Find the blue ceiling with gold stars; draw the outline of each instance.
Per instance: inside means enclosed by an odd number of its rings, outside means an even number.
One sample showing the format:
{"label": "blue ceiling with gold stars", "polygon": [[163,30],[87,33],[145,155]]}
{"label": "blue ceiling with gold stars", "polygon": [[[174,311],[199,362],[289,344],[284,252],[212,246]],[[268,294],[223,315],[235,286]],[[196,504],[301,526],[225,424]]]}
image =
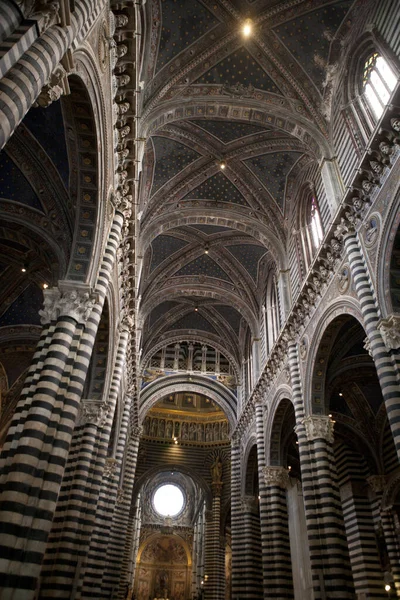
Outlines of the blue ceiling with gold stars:
{"label": "blue ceiling with gold stars", "polygon": [[179,329],[202,330],[213,333],[216,333],[215,329],[207,319],[193,309],[190,313],[188,313],[181,318],[172,325],[169,329],[175,330]]}
{"label": "blue ceiling with gold stars", "polygon": [[227,144],[231,142],[244,137],[269,131],[267,128],[249,123],[242,123],[233,121],[205,120],[195,120],[190,122],[206,131],[224,143]]}
{"label": "blue ceiling with gold stars", "polygon": [[20,170],[4,151],[0,153],[0,197],[6,199],[13,200],[29,206],[38,210],[44,212],[42,205],[36,193],[28,181]]}
{"label": "blue ceiling with gold stars", "polygon": [[172,236],[164,235],[160,235],[155,238],[151,245],[152,251],[150,270],[151,272],[166,259],[187,245],[186,241]]}
{"label": "blue ceiling with gold stars", "polygon": [[238,83],[247,87],[250,85],[257,89],[278,94],[282,94],[277,86],[246,48],[241,47],[205,73],[195,83],[210,84],[223,84],[234,85]]}
{"label": "blue ceiling with gold stars", "polygon": [[221,233],[227,231],[231,231],[233,230],[227,227],[220,226],[205,224],[199,224],[195,225],[191,225],[189,226],[204,233],[207,235],[212,235],[217,233]]}
{"label": "blue ceiling with gold stars", "polygon": [[280,152],[276,153],[271,153],[249,159],[245,161],[247,165],[251,170],[268,190],[283,212],[284,202],[286,180],[287,176],[294,165],[303,154],[299,152]]}
{"label": "blue ceiling with gold stars", "polygon": [[46,108],[37,107],[30,110],[24,118],[23,123],[37,139],[57,169],[67,190],[69,185],[69,165],[64,126],[61,101],[57,102],[53,102]]}
{"label": "blue ceiling with gold stars", "polygon": [[161,32],[157,62],[156,71],[158,71],[182,51],[218,24],[219,20],[209,11],[205,7],[202,3],[196,0],[161,0],[162,20]]}
{"label": "blue ceiling with gold stars", "polygon": [[160,318],[166,313],[176,306],[178,305],[178,303],[173,301],[165,301],[160,304],[154,308],[150,314],[149,321],[150,325],[152,325]]}
{"label": "blue ceiling with gold stars", "polygon": [[176,271],[175,276],[183,276],[187,275],[198,276],[202,275],[205,276],[212,277],[230,282],[231,280],[225,272],[209,255],[203,254],[191,262],[186,265],[177,272]]}
{"label": "blue ceiling with gold stars", "polygon": [[352,4],[353,0],[345,0],[330,5],[291,20],[273,29],[274,31],[318,87],[320,89],[325,78],[324,66],[329,56],[330,42]]}
{"label": "blue ceiling with gold stars", "polygon": [[254,281],[257,282],[258,267],[260,259],[267,253],[267,249],[265,247],[249,244],[242,244],[240,245],[235,245],[227,246],[227,248],[232,255],[238,260],[251,276]]}
{"label": "blue ceiling with gold stars", "polygon": [[151,138],[154,146],[156,163],[155,166],[151,194],[153,194],[172,178],[187,166],[199,157],[198,153],[186,146],[174,140],[168,138],[157,136]]}
{"label": "blue ceiling with gold stars", "polygon": [[36,325],[40,325],[40,317],[38,311],[42,308],[43,302],[43,292],[35,283],[31,283],[18,297],[0,318],[0,327],[7,326],[25,324]]}
{"label": "blue ceiling with gold stars", "polygon": [[208,199],[220,202],[225,202],[247,206],[247,203],[245,199],[236,187],[230,181],[226,176],[221,173],[218,173],[211,177],[187,194],[184,199]]}
{"label": "blue ceiling with gold stars", "polygon": [[242,318],[240,314],[237,310],[232,307],[225,305],[218,305],[214,307],[220,314],[230,325],[237,335],[239,334],[240,323]]}

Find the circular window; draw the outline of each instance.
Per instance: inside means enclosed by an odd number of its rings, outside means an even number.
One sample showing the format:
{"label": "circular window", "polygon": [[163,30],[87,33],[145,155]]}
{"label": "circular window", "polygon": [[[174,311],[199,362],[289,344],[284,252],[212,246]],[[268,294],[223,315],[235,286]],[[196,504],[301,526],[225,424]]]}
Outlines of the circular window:
{"label": "circular window", "polygon": [[167,517],[172,517],[177,515],[182,511],[184,504],[184,496],[181,490],[178,486],[171,484],[166,484],[160,486],[156,491],[153,498],[154,509],[161,515]]}

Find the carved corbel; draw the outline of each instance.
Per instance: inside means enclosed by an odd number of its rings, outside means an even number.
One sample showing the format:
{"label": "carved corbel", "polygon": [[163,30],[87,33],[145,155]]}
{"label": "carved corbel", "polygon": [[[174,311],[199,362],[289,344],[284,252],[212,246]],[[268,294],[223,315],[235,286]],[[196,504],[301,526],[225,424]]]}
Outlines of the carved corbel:
{"label": "carved corbel", "polygon": [[39,106],[45,108],[49,106],[53,102],[58,100],[63,95],[68,95],[70,92],[68,81],[67,72],[61,64],[56,66],[47,83],[42,89],[33,106]]}
{"label": "carved corbel", "polygon": [[400,348],[400,315],[391,314],[385,319],[380,319],[377,326],[382,336],[385,345],[387,350],[396,350]]}

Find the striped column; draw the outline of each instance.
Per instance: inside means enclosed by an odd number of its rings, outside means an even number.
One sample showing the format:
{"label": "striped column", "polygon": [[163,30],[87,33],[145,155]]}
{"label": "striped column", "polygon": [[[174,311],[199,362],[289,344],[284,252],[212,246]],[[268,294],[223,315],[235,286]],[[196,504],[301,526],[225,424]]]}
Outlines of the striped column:
{"label": "striped column", "polygon": [[[125,452],[126,450],[127,467],[123,483],[120,488],[120,492],[115,508],[108,541],[105,566],[102,581],[102,589],[108,598],[107,593],[113,590],[117,591],[119,587],[125,544],[128,540],[128,530],[129,530],[132,505],[132,494],[134,482],[139,445],[140,427],[132,427],[129,433],[130,439],[128,445],[126,446],[128,432],[129,416],[128,412],[124,431],[120,433],[119,447],[115,456],[119,466],[118,481],[121,477],[121,469]],[[116,597],[115,591],[113,596]]]}
{"label": "striped column", "polygon": [[268,529],[268,512],[266,488],[263,472],[266,465],[265,450],[263,405],[260,397],[255,404],[256,431],[257,441],[257,454],[259,481],[259,512],[261,540],[261,550],[263,582],[264,598],[269,597],[267,596],[269,584],[268,578],[269,562]]}
{"label": "striped column", "polygon": [[231,525],[232,547],[232,600],[241,600],[243,594],[245,590],[242,589],[242,578],[243,574],[242,563],[242,553],[245,542],[245,531],[241,511],[241,455],[240,442],[235,436],[231,443]]}
{"label": "striped column", "polygon": [[378,327],[379,318],[366,267],[362,255],[356,233],[344,236],[344,243],[351,271],[364,320],[364,325],[369,342],[372,356],[374,361],[384,400],[390,426],[393,436],[397,454],[400,460],[400,388],[397,380],[396,373],[392,360],[387,350]]}
{"label": "striped column", "polygon": [[[390,570],[393,580],[385,583],[390,583],[392,589],[390,597],[400,598],[400,544],[398,532],[396,525],[397,517],[395,514],[393,506],[382,508],[383,496],[386,485],[386,477],[381,475],[371,475],[366,479],[372,491],[371,507],[377,524],[381,526],[381,530],[389,559],[390,565]],[[382,539],[381,535],[377,536]]]}
{"label": "striped column", "polygon": [[[118,487],[121,464],[120,451],[116,456],[106,459],[105,455],[102,462],[103,472],[97,502],[95,520],[88,553],[86,548],[87,557],[85,567],[82,571],[80,585],[78,589],[78,597],[85,597],[85,584],[90,583],[91,588],[95,581],[97,597],[109,597],[102,588],[101,582],[105,567],[107,550],[114,510],[118,495]],[[107,449],[110,436],[118,397],[125,366],[126,351],[130,336],[129,324],[123,321],[116,355],[108,400],[110,411],[102,442]],[[119,435],[118,451],[125,442],[131,402],[131,397],[127,395],[124,407]]]}
{"label": "striped column", "polygon": [[[130,432],[130,436],[127,444],[125,462],[123,486],[122,487],[123,493],[121,503],[117,508],[117,517],[116,522],[121,523],[121,535],[122,539],[120,539],[121,551],[125,551],[121,561],[122,565],[120,568],[120,582],[118,598],[123,598],[122,593],[125,584],[133,582],[133,577],[136,564],[136,555],[139,546],[140,524],[140,502],[137,498],[136,521],[136,526],[133,532],[133,537],[129,537],[129,525],[131,521],[131,509],[132,497],[139,447],[141,428],[133,426]],[[124,557],[128,559],[124,562]]]}
{"label": "striped column", "polygon": [[381,511],[381,521],[391,568],[391,574],[394,580],[390,584],[395,591],[396,596],[394,597],[400,598],[400,544],[398,532],[396,529],[394,518],[394,510],[392,506],[389,506]]}
{"label": "striped column", "polygon": [[296,429],[298,436],[303,489],[314,593],[315,600],[322,600],[326,598],[342,600],[355,598],[349,555],[333,451],[333,423],[328,416],[310,416],[303,419]]}
{"label": "striped column", "polygon": [[[335,444],[335,456],[339,479],[341,499],[352,570],[356,592],[359,597],[382,599],[387,597],[384,587],[383,575],[380,562],[376,540],[373,513],[373,504],[370,500],[366,484],[366,476],[368,472],[359,455],[354,452],[344,443]],[[375,477],[372,481],[382,480],[383,478]]]}
{"label": "striped column", "polygon": [[261,541],[259,510],[258,499],[253,496],[246,496],[241,499],[241,510],[243,525],[245,543],[241,550],[240,558],[242,563],[241,594],[241,598],[248,600],[252,599],[259,600],[263,598],[263,581],[262,554],[260,553]]}
{"label": "striped column", "polygon": [[354,598],[354,593],[347,545],[332,447],[333,437],[333,424],[327,416],[304,418],[304,409],[301,378],[299,366],[297,344],[291,340],[288,350],[288,359],[292,388],[292,397],[296,418],[296,431],[298,439],[303,491],[314,595],[314,600]]}
{"label": "striped column", "polygon": [[84,562],[95,518],[96,508],[108,446],[108,442],[111,426],[107,431],[108,435],[103,435],[103,431],[110,419],[111,404],[86,400],[81,402],[80,415],[75,429],[51,531],[47,546],[41,574],[40,598],[52,598],[57,591],[57,598],[69,598],[74,597],[82,563]]}
{"label": "striped column", "polygon": [[293,582],[290,547],[286,491],[289,486],[289,477],[287,469],[282,467],[268,466],[263,468],[263,477],[265,485],[265,495],[266,523],[268,527],[266,534],[266,544],[268,563],[268,568],[264,576],[264,597],[279,600],[293,598]]}
{"label": "striped column", "polygon": [[212,485],[213,492],[212,507],[211,511],[207,511],[206,516],[205,541],[205,575],[204,596],[205,600],[225,600],[225,579],[224,556],[224,546],[222,548],[220,531],[221,521],[221,507],[220,503],[221,499],[222,483],[214,482]]}
{"label": "striped column", "polygon": [[36,38],[30,46],[14,65],[7,72],[0,81],[0,149],[2,149],[39,95],[43,87],[49,80],[54,70],[74,41],[82,40],[105,6],[105,0],[76,0],[74,4],[74,10],[71,16],[71,25],[67,27],[53,26],[46,30],[40,37]]}
{"label": "striped column", "polygon": [[82,392],[116,250],[114,237],[120,234],[123,218],[119,213],[115,218],[100,271],[96,292],[97,304],[88,294],[69,289],[62,293],[58,289],[46,290],[44,310],[40,313],[48,326],[35,355],[37,362],[35,370],[31,369],[25,403],[15,415],[12,424],[13,438],[7,440],[0,478],[1,489],[0,502],[0,531],[3,560],[0,565],[4,599],[12,598],[20,593],[24,600],[34,597],[41,566],[67,460]]}

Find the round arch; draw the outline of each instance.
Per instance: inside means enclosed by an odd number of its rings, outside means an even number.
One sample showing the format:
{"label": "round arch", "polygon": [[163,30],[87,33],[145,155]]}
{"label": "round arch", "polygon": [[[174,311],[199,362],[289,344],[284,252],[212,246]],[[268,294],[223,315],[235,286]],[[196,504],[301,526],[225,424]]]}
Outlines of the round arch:
{"label": "round arch", "polygon": [[[353,298],[343,296],[334,300],[322,315],[316,325],[308,353],[304,380],[306,383],[303,390],[304,410],[306,416],[313,414],[327,414],[326,406],[318,405],[314,406],[313,399],[314,380],[318,354],[321,349],[321,343],[329,327],[334,320],[343,317],[353,317],[365,330],[364,322],[359,303]],[[318,375],[319,380],[325,375]],[[326,351],[329,355],[330,347]],[[324,365],[326,370],[326,359]]]}
{"label": "round arch", "polygon": [[160,400],[167,395],[179,392],[189,392],[206,395],[219,405],[225,414],[229,422],[230,432],[236,427],[236,420],[237,400],[233,393],[229,391],[226,387],[216,381],[209,378],[198,375],[174,375],[159,378],[147,386],[141,391],[139,399],[139,422],[142,423],[148,411]]}
{"label": "round arch", "polygon": [[[206,203],[202,206],[179,207],[179,216],[171,219],[171,213],[167,212],[150,220],[146,223],[141,231],[139,243],[140,247],[140,253],[143,257],[150,244],[158,235],[165,234],[172,229],[188,225],[205,224],[222,226],[245,233],[266,247],[271,253],[274,259],[281,268],[286,268],[286,254],[282,243],[266,223],[261,222],[251,215],[251,210],[236,206],[230,207],[229,216],[222,216],[221,209],[214,206],[208,206]],[[206,207],[207,217],[204,216]],[[184,204],[190,204],[186,200]]]}
{"label": "round arch", "polygon": [[253,336],[257,338],[258,332],[258,326],[257,317],[251,310],[246,302],[239,296],[228,289],[229,284],[217,288],[212,286],[211,283],[207,284],[199,284],[194,287],[189,284],[174,285],[171,283],[169,287],[162,288],[161,290],[153,294],[149,299],[144,301],[140,308],[140,318],[144,321],[151,312],[156,306],[164,301],[166,297],[170,300],[184,296],[187,297],[208,298],[218,301],[223,304],[229,304],[239,312],[246,320],[250,327]]}
{"label": "round arch", "polygon": [[221,96],[215,97],[208,96],[197,99],[187,98],[182,109],[182,98],[177,104],[176,99],[159,103],[156,109],[152,110],[151,103],[147,113],[143,115],[143,126],[140,132],[140,137],[148,137],[166,124],[189,118],[197,119],[199,115],[209,117],[218,117],[234,121],[243,121],[254,124],[271,126],[272,125],[309,144],[311,150],[319,157],[332,158],[332,151],[327,140],[319,128],[298,111],[294,115],[293,106],[289,103],[282,102],[273,106],[273,112],[270,105],[266,108],[264,102],[250,99],[246,99],[246,105],[243,104],[243,99],[237,100],[226,95],[221,102]]}
{"label": "round arch", "polygon": [[382,317],[385,318],[392,313],[396,312],[393,307],[392,295],[385,293],[390,289],[391,267],[391,261],[394,247],[400,235],[400,185],[388,213],[380,238],[377,256],[377,283],[376,287],[378,296],[379,305],[382,309]]}
{"label": "round arch", "polygon": [[[242,467],[243,471],[241,480],[242,484],[242,494],[247,495],[251,480],[254,476],[255,469],[258,468],[257,445],[257,441],[256,432],[253,431],[250,435],[246,441],[245,447],[243,451],[243,458]],[[256,451],[256,455],[252,457],[252,451],[254,455],[254,447]]]}
{"label": "round arch", "polygon": [[143,371],[146,367],[150,359],[156,352],[169,345],[182,342],[197,342],[211,346],[226,356],[234,370],[237,381],[240,382],[240,370],[237,361],[229,351],[227,351],[223,345],[213,341],[208,337],[196,334],[188,334],[186,335],[171,335],[170,337],[166,337],[157,344],[151,346],[151,350],[146,352],[141,360],[139,375],[142,375]]}
{"label": "round arch", "polygon": [[288,385],[282,385],[276,394],[271,404],[271,409],[268,415],[265,431],[266,466],[282,466],[282,458],[281,433],[284,420],[291,408],[294,414],[295,410],[292,400],[292,391]]}
{"label": "round arch", "polygon": [[[184,547],[187,559],[187,567],[191,567],[192,563],[192,559],[190,550],[188,545],[184,538],[177,533],[173,532],[168,535],[177,538],[182,545]],[[141,556],[144,550],[148,544],[160,537],[160,533],[158,532],[152,534],[143,541],[138,550],[137,559],[137,563],[140,564],[141,560]]]}
{"label": "round arch", "polygon": [[106,119],[105,102],[100,78],[95,61],[85,49],[79,49],[74,54],[76,69],[68,79],[71,91],[71,95],[63,99],[63,104],[67,118],[66,123],[69,132],[67,144],[75,146],[69,153],[72,161],[71,172],[76,174],[70,181],[70,194],[73,200],[77,217],[74,226],[72,249],[66,279],[85,282],[93,285],[96,279],[101,256],[105,226],[108,189],[109,183],[106,179],[110,143]]}

